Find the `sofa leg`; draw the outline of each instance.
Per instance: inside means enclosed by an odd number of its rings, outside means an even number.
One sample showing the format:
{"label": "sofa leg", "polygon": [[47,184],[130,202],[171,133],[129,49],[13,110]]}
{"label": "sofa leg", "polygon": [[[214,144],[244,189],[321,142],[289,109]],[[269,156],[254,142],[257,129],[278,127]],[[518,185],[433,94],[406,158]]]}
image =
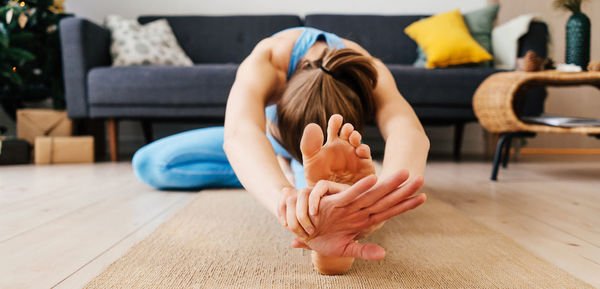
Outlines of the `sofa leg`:
{"label": "sofa leg", "polygon": [[454,128],[454,141],[453,154],[453,158],[456,162],[460,161],[461,155],[461,150],[463,137],[464,127],[464,123],[457,123]]}
{"label": "sofa leg", "polygon": [[110,158],[112,162],[117,162],[118,158],[118,120],[112,118],[107,120],[108,132],[109,143],[110,151]]}

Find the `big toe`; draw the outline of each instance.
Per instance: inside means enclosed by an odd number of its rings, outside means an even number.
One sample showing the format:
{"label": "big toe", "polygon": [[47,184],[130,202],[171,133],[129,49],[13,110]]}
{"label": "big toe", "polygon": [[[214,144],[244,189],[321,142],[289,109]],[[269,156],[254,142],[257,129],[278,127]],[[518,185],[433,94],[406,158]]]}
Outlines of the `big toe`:
{"label": "big toe", "polygon": [[320,126],[314,123],[310,123],[305,127],[302,138],[300,144],[300,148],[302,153],[303,159],[309,158],[315,154],[319,151],[323,144],[324,136]]}
{"label": "big toe", "polygon": [[373,244],[366,244],[364,249],[362,258],[368,260],[373,261],[379,261],[385,258],[385,249],[377,245]]}
{"label": "big toe", "polygon": [[354,242],[348,246],[347,250],[349,250],[348,255],[366,260],[373,261],[377,261],[381,260],[385,258],[385,249],[382,247],[375,244],[365,244]]}

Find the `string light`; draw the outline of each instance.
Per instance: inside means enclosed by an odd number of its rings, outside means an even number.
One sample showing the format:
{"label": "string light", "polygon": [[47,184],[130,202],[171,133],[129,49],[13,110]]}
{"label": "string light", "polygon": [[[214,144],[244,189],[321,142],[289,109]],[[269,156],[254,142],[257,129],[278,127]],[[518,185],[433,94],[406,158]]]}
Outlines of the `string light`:
{"label": "string light", "polygon": [[15,72],[17,68],[16,67],[12,67],[12,71]]}
{"label": "string light", "polygon": [[26,6],[25,5],[25,2],[21,2],[18,4],[22,7]]}

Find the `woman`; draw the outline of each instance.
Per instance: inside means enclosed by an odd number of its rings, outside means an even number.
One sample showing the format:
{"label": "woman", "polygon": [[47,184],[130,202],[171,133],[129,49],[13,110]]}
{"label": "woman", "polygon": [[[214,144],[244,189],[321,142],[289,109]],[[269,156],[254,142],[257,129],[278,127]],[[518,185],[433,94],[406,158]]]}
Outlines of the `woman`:
{"label": "woman", "polygon": [[[352,259],[339,257],[364,257],[362,244],[328,238],[328,230],[321,229],[344,225],[326,216],[342,212],[339,205],[352,203],[377,207],[384,212],[382,221],[401,211],[392,205],[405,204],[405,210],[414,208],[424,201],[424,196],[408,199],[421,185],[429,146],[429,142],[412,108],[401,96],[389,71],[381,61],[373,57],[356,43],[313,28],[301,27],[284,30],[259,42],[251,53],[240,65],[228,99],[224,128],[201,129],[172,136],[153,143],[139,150],[134,157],[133,164],[137,176],[147,183],[159,188],[177,188],[237,186],[241,185],[299,237],[293,242],[296,247],[311,247],[321,254],[313,254],[313,260],[321,272],[338,273],[347,270]],[[386,146],[380,184],[368,176],[374,172],[368,147],[360,144],[360,134],[353,128],[361,129],[370,118],[375,120],[386,142]],[[377,226],[366,223],[359,227],[345,228],[356,237],[362,237]],[[320,219],[306,213],[311,198],[314,210],[319,197],[325,194],[316,214]],[[291,162],[292,177],[286,178],[287,163]],[[381,201],[366,198],[364,192],[380,197]],[[324,127],[327,127],[327,142],[323,147]],[[339,251],[342,245],[354,249],[343,252]],[[369,257],[382,258],[381,250]],[[400,186],[409,176],[412,181]],[[393,198],[384,198],[397,190]]]}

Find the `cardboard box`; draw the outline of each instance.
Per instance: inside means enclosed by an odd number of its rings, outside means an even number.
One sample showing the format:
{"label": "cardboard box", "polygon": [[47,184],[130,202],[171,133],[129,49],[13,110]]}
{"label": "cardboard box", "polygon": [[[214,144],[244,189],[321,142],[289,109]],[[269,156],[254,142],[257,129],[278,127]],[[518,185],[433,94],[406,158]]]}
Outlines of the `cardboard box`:
{"label": "cardboard box", "polygon": [[76,136],[72,137],[35,137],[34,155],[35,165],[49,164],[72,163],[90,163],[94,162],[94,140],[92,136]]}
{"label": "cardboard box", "polygon": [[23,109],[17,111],[17,138],[24,139],[28,141],[32,145],[34,145],[36,136],[70,136],[72,133],[72,123],[70,119],[68,119],[66,111],[60,111],[48,109]]}

